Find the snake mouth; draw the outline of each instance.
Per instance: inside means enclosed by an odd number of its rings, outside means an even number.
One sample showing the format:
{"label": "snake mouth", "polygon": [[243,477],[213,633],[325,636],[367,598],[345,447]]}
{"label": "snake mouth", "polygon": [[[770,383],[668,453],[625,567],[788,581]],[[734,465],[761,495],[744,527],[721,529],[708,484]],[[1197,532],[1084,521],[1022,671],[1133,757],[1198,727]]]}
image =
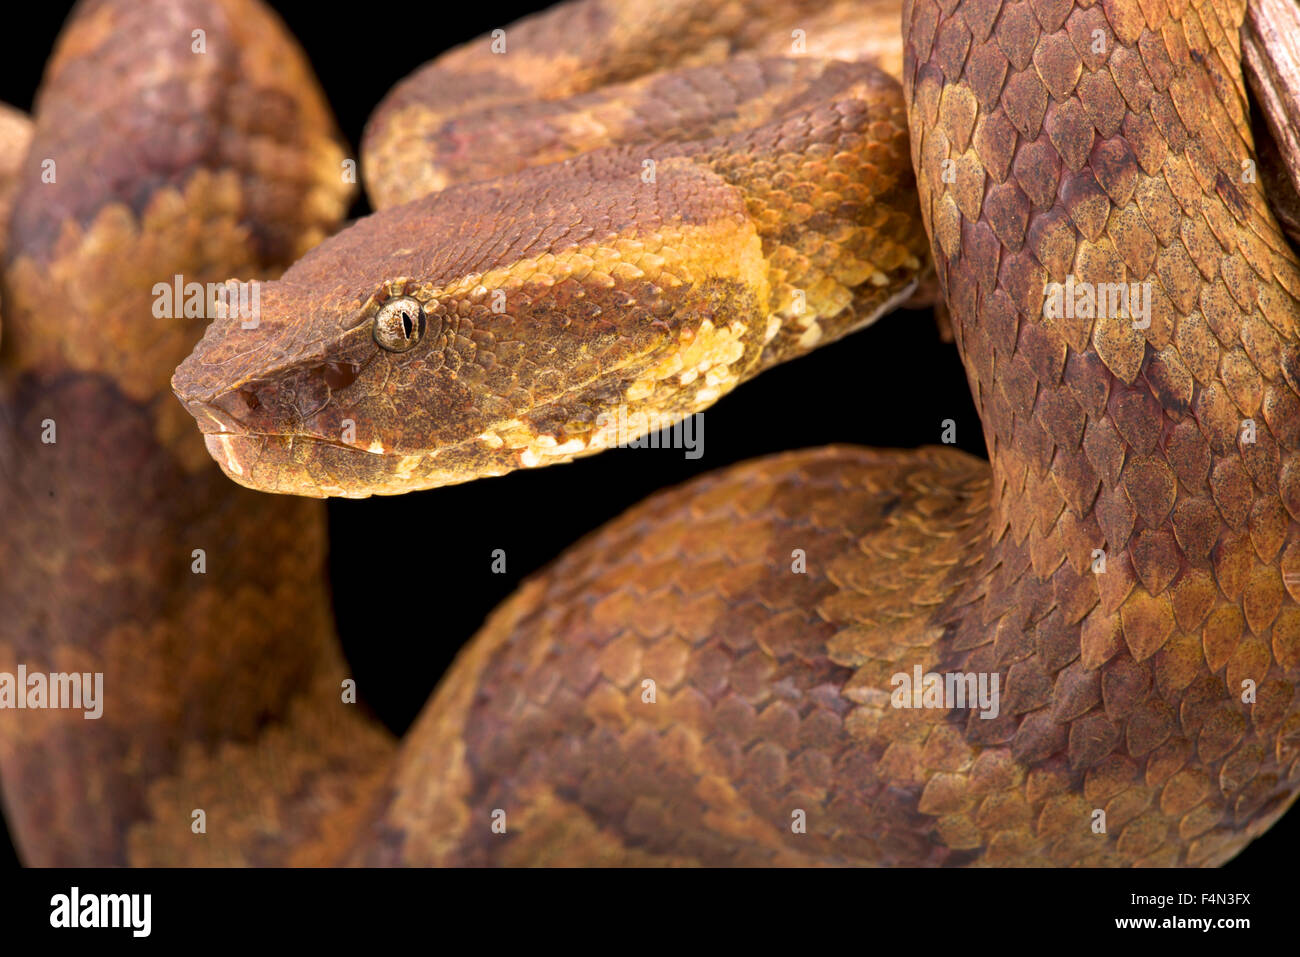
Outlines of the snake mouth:
{"label": "snake mouth", "polygon": [[355,362],[328,361],[305,365],[273,377],[251,377],[217,390],[199,389],[183,364],[172,379],[173,390],[205,435],[254,436],[280,441],[309,439],[369,455],[387,451],[375,441],[366,446],[347,442],[342,431],[335,439],[333,429],[344,420],[345,413],[333,406],[336,394],[352,385],[362,373],[366,364]]}
{"label": "snake mouth", "polygon": [[349,491],[348,483],[332,479],[339,469],[324,470],[314,464],[325,457],[313,445],[329,451],[329,457],[338,457],[342,451],[354,455],[362,450],[337,443],[319,442],[311,438],[287,433],[276,435],[241,432],[218,431],[205,433],[204,441],[209,454],[232,481],[256,491],[294,495],[316,498],[339,497],[360,497]]}
{"label": "snake mouth", "polygon": [[393,495],[466,482],[477,478],[501,475],[518,468],[517,453],[508,449],[505,457],[483,449],[479,443],[467,442],[429,454],[406,454],[368,449],[329,439],[294,433],[264,433],[213,429],[203,434],[208,453],[232,481],[256,491],[319,498],[365,498],[375,495]]}
{"label": "snake mouth", "polygon": [[[390,454],[387,449],[350,444],[340,439],[298,431],[258,428],[238,419],[226,409],[221,401],[226,396],[238,393],[226,393],[214,400],[191,400],[185,403],[187,411],[193,416],[205,439],[227,437],[254,438],[261,440],[287,442],[310,442],[328,445],[351,452],[369,455],[379,455]],[[213,443],[208,442],[210,450]]]}

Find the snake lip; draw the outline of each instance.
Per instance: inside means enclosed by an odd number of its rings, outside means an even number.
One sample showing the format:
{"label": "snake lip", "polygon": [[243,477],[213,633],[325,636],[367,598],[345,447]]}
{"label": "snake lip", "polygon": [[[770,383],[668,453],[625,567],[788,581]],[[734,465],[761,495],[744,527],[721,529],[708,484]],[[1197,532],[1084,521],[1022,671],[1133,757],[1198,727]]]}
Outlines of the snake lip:
{"label": "snake lip", "polygon": [[351,452],[374,456],[389,454],[322,436],[290,432],[262,431],[239,427],[235,428],[209,428],[200,420],[200,428],[205,437],[219,437],[258,440],[290,440],[296,443],[308,443],[332,447]]}
{"label": "snake lip", "polygon": [[311,442],[359,453],[373,455],[382,453],[322,436],[282,431],[260,430],[246,426],[216,404],[200,400],[191,400],[186,403],[186,408],[194,417],[202,433],[206,436],[270,440],[281,440],[289,438],[297,442]]}
{"label": "snake lip", "polygon": [[203,434],[245,434],[246,431],[235,418],[210,400],[194,399],[184,399],[186,410],[193,416]]}

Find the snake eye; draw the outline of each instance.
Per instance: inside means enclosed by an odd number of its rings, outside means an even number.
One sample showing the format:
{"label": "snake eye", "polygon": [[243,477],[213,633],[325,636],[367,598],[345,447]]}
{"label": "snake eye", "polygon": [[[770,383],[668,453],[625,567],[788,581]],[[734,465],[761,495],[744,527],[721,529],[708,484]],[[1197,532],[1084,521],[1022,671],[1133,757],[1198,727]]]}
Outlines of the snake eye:
{"label": "snake eye", "polygon": [[412,297],[401,297],[389,301],[383,305],[375,315],[374,326],[374,338],[378,345],[389,351],[402,352],[409,350],[419,342],[425,327],[425,320],[421,303]]}

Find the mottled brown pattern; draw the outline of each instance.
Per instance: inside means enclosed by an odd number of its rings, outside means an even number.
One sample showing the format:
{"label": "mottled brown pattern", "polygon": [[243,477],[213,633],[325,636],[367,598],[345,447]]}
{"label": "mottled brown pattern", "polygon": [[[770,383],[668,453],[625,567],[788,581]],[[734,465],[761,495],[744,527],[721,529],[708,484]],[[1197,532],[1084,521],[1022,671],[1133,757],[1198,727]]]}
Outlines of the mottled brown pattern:
{"label": "mottled brown pattern", "polygon": [[[213,323],[172,384],[208,436],[208,449],[233,479],[256,489],[316,496],[390,494],[460,482],[599,452],[616,440],[600,418],[619,409],[669,422],[705,408],[757,372],[863,327],[911,293],[927,261],[906,145],[905,113],[899,83],[869,64],[807,60],[747,60],[671,74],[567,103],[565,115],[593,122],[604,101],[637,120],[610,126],[586,144],[602,148],[502,177],[457,185],[370,216],[315,249],[263,292],[260,323],[250,330],[239,316]],[[388,352],[372,336],[375,313],[398,298],[413,300],[425,319],[423,338],[406,352]],[[553,137],[545,111],[518,110],[491,151],[502,158],[493,169],[516,169],[538,140],[515,129]],[[440,131],[452,148],[463,140],[459,128]],[[456,171],[472,181],[483,169],[473,164]],[[719,119],[717,136],[702,123],[710,113]]]}
{"label": "mottled brown pattern", "polygon": [[[255,762],[238,760],[238,745],[267,740],[267,727],[286,719],[301,732],[293,755],[275,763],[278,774],[312,773],[310,787],[275,789],[277,805],[305,836],[319,841],[343,795],[353,807],[391,745],[385,733],[339,701],[339,686],[348,675],[333,637],[324,575],[325,519],[320,503],[258,496],[232,485],[211,465],[190,419],[167,392],[166,380],[201,332],[201,320],[154,318],[152,285],[178,274],[198,282],[275,273],[337,224],[347,201],[331,119],[297,48],[262,6],[238,0],[82,3],[62,34],[37,104],[32,152],[20,171],[3,279],[5,326],[0,363],[0,494],[5,516],[0,542],[0,670],[104,672],[103,717],[86,721],[80,711],[3,711],[0,764],[5,814],[22,860],[35,865],[238,860],[272,863],[310,852],[310,842],[266,813],[267,799],[218,802]],[[168,784],[185,767],[194,778],[215,762],[222,789]],[[192,834],[190,813],[208,811],[208,833]],[[205,29],[209,53],[191,53],[192,30]],[[206,574],[192,573],[195,548],[205,550]],[[55,182],[41,181],[43,158],[55,161]],[[148,821],[154,822],[146,840],[131,835]],[[41,441],[52,421],[56,442]],[[256,786],[271,794],[274,775]]]}
{"label": "mottled brown pattern", "polygon": [[[577,545],[498,610],[458,661],[404,744],[379,813],[358,839],[353,860],[373,864],[507,864],[535,863],[759,865],[836,863],[937,864],[964,862],[969,856],[930,837],[925,760],[956,769],[974,753],[941,712],[892,709],[888,681],[900,659],[924,660],[944,631],[929,622],[953,579],[969,574],[989,489],[986,463],[944,449],[905,453],[834,447],[768,458],[718,472],[646,501]],[[507,834],[488,828],[494,809],[506,811]],[[807,834],[791,833],[794,812],[807,814]],[[807,573],[792,572],[796,548],[805,552]],[[644,700],[646,679],[655,683],[655,702]],[[1010,762],[990,754],[983,762],[990,769]]]}
{"label": "mottled brown pattern", "polygon": [[[898,0],[664,0],[654,3],[633,3],[626,0],[582,0],[560,4],[507,26],[502,36],[480,38],[440,56],[396,86],[372,114],[362,146],[364,175],[371,200],[379,209],[422,196],[453,181],[436,159],[447,148],[441,138],[477,130],[484,148],[494,142],[507,146],[510,164],[547,162],[546,155],[534,157],[517,142],[504,142],[473,118],[480,115],[502,115],[517,130],[558,111],[571,114],[587,128],[604,120],[598,109],[583,117],[565,98],[578,97],[577,104],[610,102],[598,93],[587,99],[580,95],[673,68],[718,64],[741,53],[786,57],[801,54],[867,59],[895,77],[899,76]],[[615,120],[616,127],[646,123],[655,107],[629,98]],[[696,95],[711,99],[717,93],[704,87]],[[530,135],[545,135],[544,123]]]}
{"label": "mottled brown pattern", "polygon": [[[10,515],[0,540],[0,669],[105,670],[108,701],[99,723],[68,712],[27,712],[0,735],[0,787],[23,858],[38,863],[809,865],[1216,864],[1267,828],[1295,798],[1300,761],[1300,269],[1241,162],[1252,154],[1239,57],[1240,0],[1071,3],[911,0],[904,13],[906,103],[922,212],[993,462],[942,449],[887,453],[835,446],[745,463],[657,495],[582,541],[508,599],[468,646],[399,746],[338,695],[345,672],[327,616],[319,503],[237,489],[212,466],[165,380],[197,335],[147,318],[152,282],[175,273],[270,275],[336,225],[344,197],[327,115],[305,70],[284,88],[258,62],[301,63],[263,11],[233,0],[137,6],[107,0],[78,9],[35,117],[39,154],[83,156],[88,144],[60,145],[64,101],[138,43],[167,66],[151,75],[164,84],[207,67],[175,52],[196,21],[228,29],[247,113],[229,106],[215,83],[195,113],[200,131],[215,111],[272,140],[292,202],[262,204],[262,168],[208,147],[145,164],[68,196],[24,183],[2,278],[15,317],[0,353],[0,493]],[[604,150],[390,208],[325,242],[267,288],[259,330],[214,324],[174,380],[225,467],[252,486],[324,495],[401,491],[417,466],[373,463],[446,429],[440,469],[463,478],[516,462],[454,457],[466,438],[536,455],[611,400],[673,408],[659,388],[689,363],[760,368],[811,345],[748,329],[782,308],[781,284],[823,291],[808,300],[833,337],[836,300],[854,316],[867,254],[851,232],[887,233],[907,180],[893,172],[903,103],[877,74],[862,74],[853,96],[776,112],[712,140]],[[431,82],[479,107],[633,79],[623,92],[677,80],[634,80],[665,63],[712,64],[737,49],[771,53],[765,3],[651,5],[587,0],[507,29],[515,60],[487,61],[484,39],[450,54],[399,88],[375,128],[394,121]],[[894,707],[892,678],[913,669],[997,674],[1000,713]],[[1151,281],[1151,323],[1044,313],[1045,282]],[[387,299],[418,298],[434,350],[378,353],[370,320]],[[113,101],[80,137],[126,128],[154,143],[145,97]],[[382,425],[369,452],[328,443],[344,410]],[[267,86],[303,100],[304,125],[274,125]],[[871,253],[881,274],[906,268],[907,238]],[[641,158],[659,158],[653,203],[638,189]],[[488,280],[514,298],[507,314],[484,312]],[[492,403],[509,400],[536,418],[508,426]],[[423,393],[438,397],[442,418],[421,421]],[[207,574],[190,573],[194,547],[207,549]],[[608,314],[640,310],[646,322],[618,325]],[[208,811],[208,833],[190,831],[193,809]],[[58,443],[39,442],[47,418],[58,422]],[[526,324],[545,354],[519,347]],[[617,370],[603,393],[592,375]]]}
{"label": "mottled brown pattern", "polygon": [[7,224],[14,192],[17,186],[17,176],[26,157],[32,134],[31,121],[22,113],[0,102],[0,223]]}
{"label": "mottled brown pattern", "polygon": [[[966,727],[967,744],[1009,749],[1017,770],[993,803],[972,762],[950,769],[936,831],[947,844],[976,850],[984,862],[1211,864],[1224,862],[1292,803],[1300,779],[1296,685],[1300,659],[1300,327],[1300,271],[1244,161],[1253,157],[1237,40],[1244,2],[958,3],[913,0],[905,13],[905,80],[922,209],[992,459],[992,496],[979,569],[944,602],[942,656],[966,669],[997,669],[1005,678],[1007,713],[996,722]],[[1113,315],[1051,318],[1044,310],[1046,282],[1150,282],[1150,328]],[[1087,825],[1094,808],[1107,811],[1107,834],[1093,834]],[[1094,573],[1094,549],[1106,552],[1105,572]],[[923,774],[935,783],[940,769],[922,762]]]}
{"label": "mottled brown pattern", "polygon": [[[1299,618],[1295,590],[1298,443],[1294,262],[1254,184],[1239,182],[1249,142],[1235,40],[1240,9],[1165,12],[1126,7],[917,4],[905,16],[914,156],[945,290],[993,456],[993,469],[940,453],[890,457],[839,450],[740,467],[653,500],[573,549],[505,606],[460,660],[401,752],[373,829],[359,836],[352,858],[367,862],[1211,864],[1225,860],[1279,816],[1295,795]],[[1004,693],[1000,716],[889,708],[890,676],[913,667],[998,674]],[[1044,280],[1153,280],[1152,328],[1117,320],[1041,319]],[[808,577],[789,573],[792,539],[810,542]],[[512,822],[509,836],[495,835],[483,823],[499,810]],[[1242,419],[1255,415],[1256,442],[1237,442]],[[790,814],[808,812],[809,834],[791,834]],[[646,677],[660,688],[654,705],[640,697]]]}
{"label": "mottled brown pattern", "polygon": [[[24,114],[0,102],[0,259],[4,256],[8,222],[18,182],[18,175],[26,156],[32,133],[32,124]],[[4,304],[0,301],[0,316]]]}
{"label": "mottled brown pattern", "polygon": [[[384,207],[411,201],[453,184],[480,181],[575,157],[606,146],[628,143],[656,144],[691,141],[749,129],[799,108],[824,103],[872,72],[863,66],[838,59],[740,56],[720,63],[663,71],[566,97],[506,102],[469,110],[450,108],[437,127],[420,131],[418,159],[420,174],[381,187]],[[395,149],[383,136],[382,105],[370,127],[369,141],[374,149]]]}

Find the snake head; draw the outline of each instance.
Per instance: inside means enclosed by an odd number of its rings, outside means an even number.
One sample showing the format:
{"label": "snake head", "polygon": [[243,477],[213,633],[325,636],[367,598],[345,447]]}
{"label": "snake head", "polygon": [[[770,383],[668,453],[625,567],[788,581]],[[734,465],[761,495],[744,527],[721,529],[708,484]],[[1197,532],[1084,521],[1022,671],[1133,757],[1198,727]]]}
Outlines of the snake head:
{"label": "snake head", "polygon": [[[172,378],[173,389],[203,430],[209,452],[233,480],[256,489],[304,495],[360,497],[434,487],[574,458],[609,446],[629,420],[660,426],[712,402],[758,364],[766,324],[766,276],[760,243],[737,195],[691,164],[662,163],[655,189],[645,189],[636,155],[607,157],[451,190],[369,216],[317,247],[276,281],[257,286],[255,314],[218,317]],[[690,218],[667,211],[691,209]]]}

